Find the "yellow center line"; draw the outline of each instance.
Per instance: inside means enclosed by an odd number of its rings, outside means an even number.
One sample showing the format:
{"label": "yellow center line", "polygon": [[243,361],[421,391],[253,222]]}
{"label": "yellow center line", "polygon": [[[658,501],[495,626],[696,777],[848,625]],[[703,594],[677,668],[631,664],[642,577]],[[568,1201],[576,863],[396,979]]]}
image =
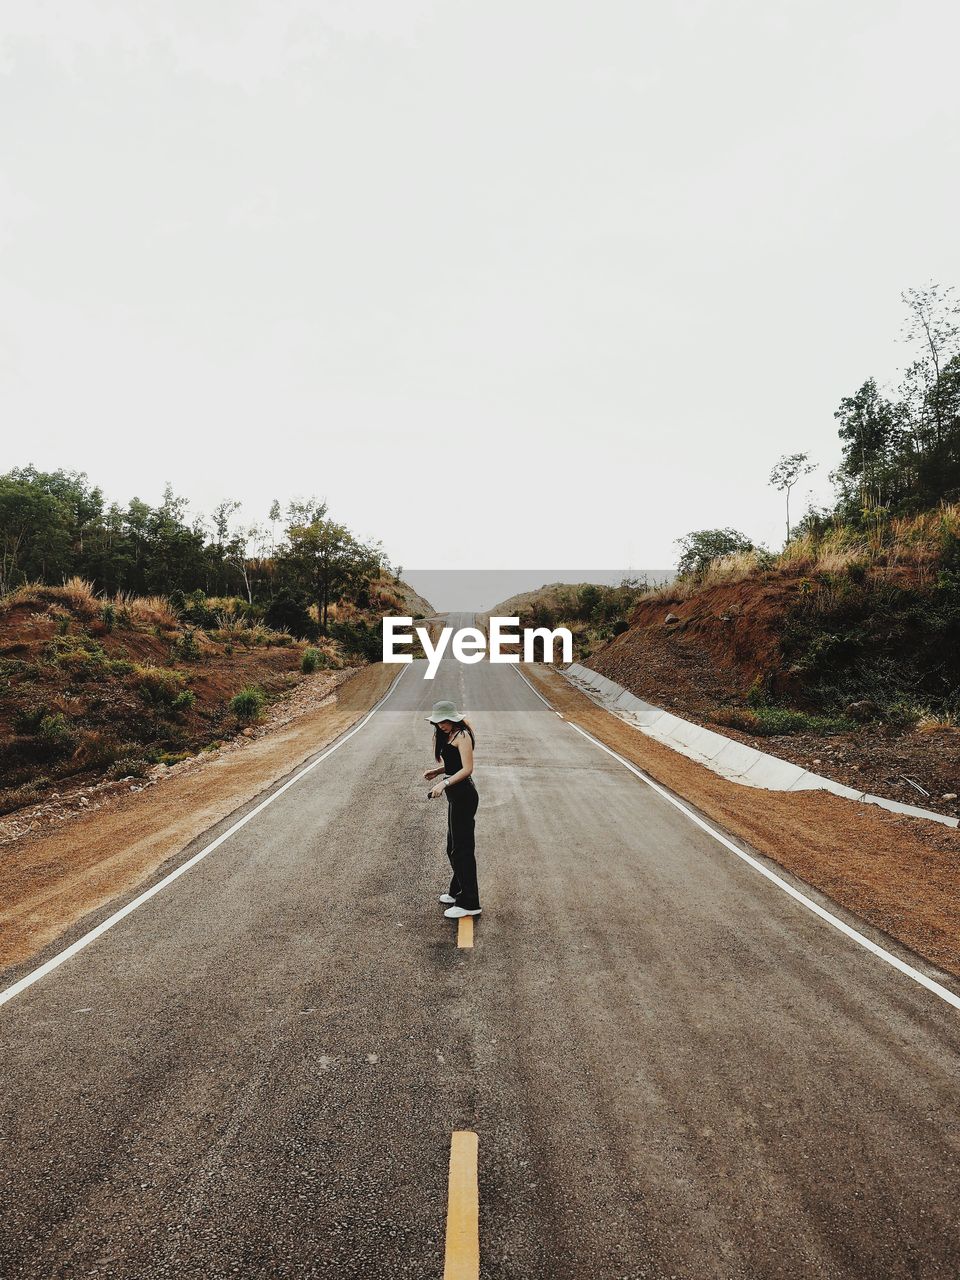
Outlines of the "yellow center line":
{"label": "yellow center line", "polygon": [[477,1167],[478,1155],[478,1135],[471,1131],[453,1131],[451,1141],[449,1169],[445,1256],[443,1280],[479,1280],[479,1228],[478,1223],[479,1203]]}
{"label": "yellow center line", "polygon": [[459,918],[458,937],[458,948],[473,948],[474,944],[474,917],[465,916]]}

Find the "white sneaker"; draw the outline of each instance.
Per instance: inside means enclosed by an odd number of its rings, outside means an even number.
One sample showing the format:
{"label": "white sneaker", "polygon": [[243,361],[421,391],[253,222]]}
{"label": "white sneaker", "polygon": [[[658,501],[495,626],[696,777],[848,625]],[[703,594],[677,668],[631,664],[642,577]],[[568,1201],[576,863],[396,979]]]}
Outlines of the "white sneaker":
{"label": "white sneaker", "polygon": [[439,896],[439,902],[446,904],[453,904],[457,901],[455,897],[447,893],[441,893]]}
{"label": "white sneaker", "polygon": [[466,916],[478,916],[482,909],[466,909],[455,905],[446,909],[443,914],[448,918],[458,918]]}

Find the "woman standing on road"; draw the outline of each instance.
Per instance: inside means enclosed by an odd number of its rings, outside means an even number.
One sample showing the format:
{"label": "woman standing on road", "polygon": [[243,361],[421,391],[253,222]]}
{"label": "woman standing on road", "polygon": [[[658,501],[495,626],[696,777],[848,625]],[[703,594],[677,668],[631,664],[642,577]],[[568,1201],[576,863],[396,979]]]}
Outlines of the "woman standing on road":
{"label": "woman standing on road", "polygon": [[446,775],[428,794],[435,798],[445,793],[448,805],[447,852],[453,871],[449,892],[440,895],[440,903],[451,904],[443,913],[447,917],[477,916],[480,912],[475,855],[474,824],[479,798],[473,779],[475,735],[471,727],[453,702],[441,701],[434,704],[429,720],[434,726],[434,757],[441,764],[426,771],[424,776],[428,781]]}

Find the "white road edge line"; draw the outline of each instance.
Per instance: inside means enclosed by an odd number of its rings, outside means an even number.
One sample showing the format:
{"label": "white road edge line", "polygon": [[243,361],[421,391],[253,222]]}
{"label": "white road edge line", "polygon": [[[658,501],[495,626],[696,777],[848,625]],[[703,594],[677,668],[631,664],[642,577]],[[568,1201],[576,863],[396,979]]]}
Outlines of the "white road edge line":
{"label": "white road edge line", "polygon": [[302,769],[209,844],[152,886],[62,951],[0,993],[0,1007],[73,957],[121,921],[210,854],[360,731],[390,698],[407,668],[404,666],[385,694],[362,719],[313,761]]}
{"label": "white road edge line", "polygon": [[[723,846],[821,919],[883,961],[928,990],[953,1007],[960,1010],[960,995],[945,987],[868,938],[822,907],[721,834],[637,767],[576,724],[568,720],[567,724],[600,749],[612,757]],[[516,666],[517,673],[524,682],[551,710],[555,710]]]}

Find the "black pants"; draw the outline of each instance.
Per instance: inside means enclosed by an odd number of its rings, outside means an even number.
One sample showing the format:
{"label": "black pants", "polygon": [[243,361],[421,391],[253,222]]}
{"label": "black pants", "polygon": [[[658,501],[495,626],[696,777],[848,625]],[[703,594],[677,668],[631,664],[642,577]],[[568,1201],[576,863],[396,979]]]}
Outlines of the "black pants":
{"label": "black pants", "polygon": [[479,795],[473,782],[468,778],[446,791],[448,807],[447,852],[453,871],[449,892],[456,900],[457,905],[466,909],[479,909],[479,901],[475,852],[474,821],[479,801]]}

